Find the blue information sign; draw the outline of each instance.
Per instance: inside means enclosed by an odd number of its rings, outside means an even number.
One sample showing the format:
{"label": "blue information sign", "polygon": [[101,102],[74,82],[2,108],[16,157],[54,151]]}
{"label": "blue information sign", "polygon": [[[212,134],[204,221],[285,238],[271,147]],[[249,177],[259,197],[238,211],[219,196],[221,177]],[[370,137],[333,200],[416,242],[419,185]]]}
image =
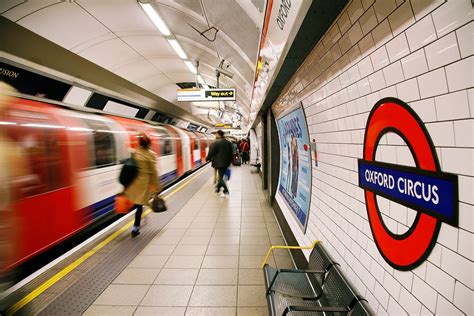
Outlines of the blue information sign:
{"label": "blue information sign", "polygon": [[457,224],[457,214],[456,210],[457,196],[457,178],[449,174],[437,172],[432,172],[409,167],[377,162],[370,162],[363,160],[359,160],[359,186],[370,191],[409,207],[414,208],[452,224]]}

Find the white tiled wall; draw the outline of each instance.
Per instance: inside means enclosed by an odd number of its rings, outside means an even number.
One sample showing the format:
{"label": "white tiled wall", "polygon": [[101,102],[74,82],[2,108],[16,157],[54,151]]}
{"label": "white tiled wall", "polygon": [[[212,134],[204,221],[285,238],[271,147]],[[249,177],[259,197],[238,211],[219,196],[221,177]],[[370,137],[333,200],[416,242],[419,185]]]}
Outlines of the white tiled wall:
{"label": "white tiled wall", "polygon": [[[286,217],[300,244],[307,245],[316,239],[323,240],[335,259],[341,263],[351,281],[368,300],[377,313],[396,315],[409,314],[474,315],[473,275],[474,207],[474,102],[473,76],[474,70],[473,45],[474,37],[473,8],[470,0],[352,0],[343,11],[286,86],[277,102],[287,102],[288,96],[292,96],[291,103],[303,102],[311,138],[318,143],[319,165],[313,168],[313,185],[311,207],[306,234],[302,232],[292,216],[284,211]],[[362,157],[364,130],[370,110],[379,99],[390,96],[398,98],[408,103],[425,123],[435,145],[443,171],[459,174],[459,228],[443,224],[435,248],[425,262],[411,271],[397,271],[386,263],[375,246],[368,222],[363,191],[357,184],[357,159]],[[417,212],[378,197],[385,223],[395,233],[403,233],[412,223]],[[377,160],[400,164],[413,165],[413,157],[401,139],[389,134],[382,140],[377,152]]]}

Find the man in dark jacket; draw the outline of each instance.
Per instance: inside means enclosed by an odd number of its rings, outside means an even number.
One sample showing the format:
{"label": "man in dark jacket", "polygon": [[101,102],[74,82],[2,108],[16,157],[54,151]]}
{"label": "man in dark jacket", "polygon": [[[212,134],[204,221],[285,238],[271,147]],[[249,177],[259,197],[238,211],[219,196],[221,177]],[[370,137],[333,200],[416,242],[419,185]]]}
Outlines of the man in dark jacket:
{"label": "man in dark jacket", "polygon": [[216,189],[216,193],[219,193],[222,186],[224,188],[223,192],[224,196],[229,194],[229,191],[223,179],[224,177],[225,170],[230,166],[232,158],[232,144],[224,138],[224,134],[222,130],[218,130],[216,133],[216,140],[211,145],[209,149],[208,156],[206,157],[206,161],[212,161],[212,165],[218,172],[218,181]]}

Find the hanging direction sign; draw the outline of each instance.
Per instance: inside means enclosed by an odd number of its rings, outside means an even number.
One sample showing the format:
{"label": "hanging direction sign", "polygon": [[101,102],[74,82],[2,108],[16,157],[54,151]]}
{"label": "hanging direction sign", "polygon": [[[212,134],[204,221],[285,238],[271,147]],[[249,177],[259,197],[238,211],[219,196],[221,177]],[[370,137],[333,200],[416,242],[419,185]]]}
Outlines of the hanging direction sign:
{"label": "hanging direction sign", "polygon": [[232,87],[228,89],[181,89],[177,90],[177,101],[193,102],[212,101],[236,101],[236,91]]}

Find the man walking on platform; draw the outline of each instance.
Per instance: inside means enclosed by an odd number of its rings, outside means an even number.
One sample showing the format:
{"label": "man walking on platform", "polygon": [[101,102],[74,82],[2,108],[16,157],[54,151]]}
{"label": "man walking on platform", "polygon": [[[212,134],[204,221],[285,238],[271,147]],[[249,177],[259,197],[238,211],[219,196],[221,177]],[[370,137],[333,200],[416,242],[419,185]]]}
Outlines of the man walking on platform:
{"label": "man walking on platform", "polygon": [[216,140],[211,144],[206,161],[212,161],[212,165],[218,172],[218,181],[215,193],[219,193],[221,188],[224,188],[222,198],[229,194],[229,191],[226,184],[224,180],[224,176],[226,169],[230,166],[232,158],[232,145],[229,141],[224,138],[224,134],[222,130],[218,130],[216,133]]}
{"label": "man walking on platform", "polygon": [[243,139],[240,145],[239,149],[242,156],[242,160],[243,164],[248,164],[249,162],[249,153],[250,149],[249,142],[245,139]]}

